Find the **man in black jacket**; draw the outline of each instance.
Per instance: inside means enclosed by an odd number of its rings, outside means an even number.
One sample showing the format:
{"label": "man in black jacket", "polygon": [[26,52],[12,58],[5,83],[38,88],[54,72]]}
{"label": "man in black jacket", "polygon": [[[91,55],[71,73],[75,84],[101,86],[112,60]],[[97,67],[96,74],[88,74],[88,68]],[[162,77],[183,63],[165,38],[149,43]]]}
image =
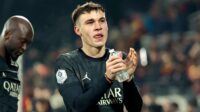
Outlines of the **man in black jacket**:
{"label": "man in black jacket", "polygon": [[33,40],[34,31],[32,26],[28,19],[23,16],[16,15],[9,18],[6,22],[3,28],[3,30],[0,37],[0,112],[17,112],[18,94],[19,96],[20,86],[20,82],[18,78],[18,66],[16,65],[16,61],[20,55],[22,55],[24,52],[28,47]]}
{"label": "man in black jacket", "polygon": [[[140,95],[134,83],[133,79],[133,75],[136,68],[138,59],[135,50],[131,47],[127,56],[121,52],[116,56],[110,56],[109,50],[106,46],[107,37],[108,33],[108,28],[104,8],[99,4],[89,2],[79,6],[74,10],[72,14],[72,18],[74,25],[74,30],[77,35],[81,37],[82,43],[82,47],[68,53],[60,55],[60,56],[57,60],[55,69],[56,71],[56,78],[59,90],[64,100],[66,107],[69,112],[123,112],[124,107],[130,112],[140,112],[142,105],[142,100]],[[121,71],[127,71],[129,77],[126,81],[122,82],[116,81],[116,73]]]}

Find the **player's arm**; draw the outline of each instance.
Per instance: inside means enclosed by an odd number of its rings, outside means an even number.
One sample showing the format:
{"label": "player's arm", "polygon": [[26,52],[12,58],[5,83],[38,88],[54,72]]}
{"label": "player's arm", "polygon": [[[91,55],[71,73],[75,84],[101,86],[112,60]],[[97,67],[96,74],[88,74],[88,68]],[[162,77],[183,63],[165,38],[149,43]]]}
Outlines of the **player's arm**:
{"label": "player's arm", "polygon": [[129,80],[125,82],[123,82],[123,86],[124,98],[124,102],[126,107],[129,112],[140,112],[142,107],[142,99],[133,81],[134,73],[137,66],[138,60],[137,54],[135,50],[132,48],[130,48],[129,52],[125,60],[126,68],[129,75]]}
{"label": "player's arm", "polygon": [[133,80],[132,80],[128,82],[123,82],[123,89],[124,99],[124,103],[128,111],[129,112],[140,112],[142,107],[143,102],[141,97],[135,85]]}
{"label": "player's arm", "polygon": [[[94,83],[92,85],[87,91],[84,91],[83,87],[80,81],[77,77],[74,71],[74,68],[72,67],[71,66],[70,60],[65,58],[62,56],[60,57],[59,57],[56,63],[56,73],[58,88],[64,100],[65,104],[66,105],[67,105],[72,109],[77,112],[85,112],[92,107],[94,107],[106,91],[111,85],[112,84],[108,82],[104,76]],[[66,72],[67,77],[62,84],[62,81],[64,77],[65,76],[61,76],[66,73],[60,74],[61,77],[60,80],[58,74],[59,70],[64,70],[64,72]]]}

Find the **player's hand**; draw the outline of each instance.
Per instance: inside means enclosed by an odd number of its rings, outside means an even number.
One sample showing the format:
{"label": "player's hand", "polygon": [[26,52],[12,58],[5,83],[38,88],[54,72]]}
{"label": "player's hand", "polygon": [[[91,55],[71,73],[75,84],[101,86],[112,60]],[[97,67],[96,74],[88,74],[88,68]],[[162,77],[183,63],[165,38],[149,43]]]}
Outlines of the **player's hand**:
{"label": "player's hand", "polygon": [[130,81],[131,80],[136,69],[138,63],[138,59],[136,51],[132,48],[130,48],[129,52],[126,59],[125,58],[125,63],[127,68],[126,68],[129,75],[129,80],[127,81]]}
{"label": "player's hand", "polygon": [[109,57],[109,58],[106,62],[106,74],[105,72],[106,77],[110,79],[110,80],[114,80],[117,72],[122,71],[120,70],[125,70],[126,69],[126,65],[124,60],[122,58],[122,53],[120,52],[118,56],[113,56]]}

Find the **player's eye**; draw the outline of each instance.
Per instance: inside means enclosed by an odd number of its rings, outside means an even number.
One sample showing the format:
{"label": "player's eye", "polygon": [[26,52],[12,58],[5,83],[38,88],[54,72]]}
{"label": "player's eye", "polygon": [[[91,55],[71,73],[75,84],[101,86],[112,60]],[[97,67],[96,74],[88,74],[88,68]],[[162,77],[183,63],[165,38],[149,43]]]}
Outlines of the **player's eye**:
{"label": "player's eye", "polygon": [[88,20],[90,21],[86,21],[86,24],[93,24],[95,22],[92,20]]}
{"label": "player's eye", "polygon": [[100,22],[104,23],[105,21],[105,19],[100,19]]}

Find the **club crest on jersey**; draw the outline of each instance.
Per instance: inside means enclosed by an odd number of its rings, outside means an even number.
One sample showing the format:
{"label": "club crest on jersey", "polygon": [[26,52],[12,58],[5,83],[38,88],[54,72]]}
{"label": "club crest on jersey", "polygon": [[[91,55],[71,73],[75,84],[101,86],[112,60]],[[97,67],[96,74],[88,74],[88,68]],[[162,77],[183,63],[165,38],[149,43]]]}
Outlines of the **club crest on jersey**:
{"label": "club crest on jersey", "polygon": [[67,75],[66,71],[62,69],[58,69],[57,73],[56,74],[57,83],[62,84],[64,83],[67,78]]}

